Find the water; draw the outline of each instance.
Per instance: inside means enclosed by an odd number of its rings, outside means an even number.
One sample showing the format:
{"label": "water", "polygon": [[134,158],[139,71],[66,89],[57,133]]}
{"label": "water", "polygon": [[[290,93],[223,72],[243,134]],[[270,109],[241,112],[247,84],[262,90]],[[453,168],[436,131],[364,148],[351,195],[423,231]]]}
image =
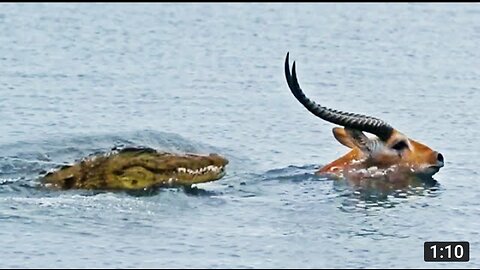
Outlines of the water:
{"label": "water", "polygon": [[[479,268],[480,192],[477,169],[480,153],[477,140],[480,136],[479,109],[480,5],[271,4],[5,4],[0,6],[0,240],[0,267],[195,267],[206,268],[235,267],[356,267],[458,267]],[[335,141],[331,133],[332,125],[309,114],[293,97],[287,87],[283,72],[283,62],[287,50],[297,65],[300,83],[307,95],[329,107],[377,116],[386,120],[399,130],[441,152],[447,163],[435,177],[435,186],[396,191],[380,197],[360,193],[341,183],[313,176],[315,169],[345,153],[347,149]],[[229,157],[228,174],[218,182],[199,185],[192,190],[167,189],[145,194],[80,191],[45,191],[36,188],[36,179],[42,170],[79,159],[94,152],[107,150],[117,145],[143,145],[173,151],[216,152]],[[471,258],[469,263],[424,263],[423,242],[448,241],[470,241]]]}

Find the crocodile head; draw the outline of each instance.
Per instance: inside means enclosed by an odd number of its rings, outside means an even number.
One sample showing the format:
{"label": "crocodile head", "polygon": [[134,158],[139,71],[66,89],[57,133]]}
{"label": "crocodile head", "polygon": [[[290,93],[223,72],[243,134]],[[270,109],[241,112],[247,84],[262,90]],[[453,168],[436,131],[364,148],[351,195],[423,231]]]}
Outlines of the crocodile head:
{"label": "crocodile head", "polygon": [[188,186],[194,184],[208,182],[220,179],[225,175],[225,167],[228,163],[227,159],[217,154],[202,155],[196,154],[180,154],[161,152],[148,148],[127,148],[121,150],[86,158],[81,161],[46,174],[41,180],[45,186],[63,189],[77,188],[82,189],[143,189],[153,187],[165,187]]}

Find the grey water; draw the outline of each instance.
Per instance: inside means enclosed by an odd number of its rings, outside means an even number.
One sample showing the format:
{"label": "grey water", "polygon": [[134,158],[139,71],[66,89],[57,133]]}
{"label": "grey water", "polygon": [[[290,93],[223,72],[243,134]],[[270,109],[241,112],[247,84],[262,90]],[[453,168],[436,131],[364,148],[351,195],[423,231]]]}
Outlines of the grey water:
{"label": "grey water", "polygon": [[[480,228],[479,146],[480,50],[480,6],[476,4],[114,4],[84,4],[1,4],[0,12],[0,267],[135,268],[145,267],[230,268],[340,268],[400,268],[479,268]],[[401,190],[380,196],[364,194],[341,182],[314,176],[315,170],[345,153],[347,149],[334,140],[331,131],[333,125],[314,117],[297,102],[288,89],[283,71],[286,52],[296,62],[300,84],[308,96],[325,106],[382,118],[400,131],[442,153],[446,164],[434,177],[435,185]],[[222,154],[230,160],[226,176],[219,181],[198,185],[191,190],[165,189],[140,194],[80,190],[52,191],[36,188],[41,172],[97,152],[106,151],[118,145],[140,145],[171,151]],[[423,259],[424,241],[470,241],[470,263],[426,263]]]}

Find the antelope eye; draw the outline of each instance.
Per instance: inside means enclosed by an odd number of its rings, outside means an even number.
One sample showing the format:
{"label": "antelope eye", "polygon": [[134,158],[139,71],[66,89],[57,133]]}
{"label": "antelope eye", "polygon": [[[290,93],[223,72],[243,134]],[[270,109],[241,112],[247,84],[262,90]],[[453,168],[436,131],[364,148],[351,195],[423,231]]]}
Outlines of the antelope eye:
{"label": "antelope eye", "polygon": [[401,141],[397,142],[394,146],[393,144],[392,148],[398,151],[405,150],[403,149],[408,148],[408,146],[406,142],[404,141]]}

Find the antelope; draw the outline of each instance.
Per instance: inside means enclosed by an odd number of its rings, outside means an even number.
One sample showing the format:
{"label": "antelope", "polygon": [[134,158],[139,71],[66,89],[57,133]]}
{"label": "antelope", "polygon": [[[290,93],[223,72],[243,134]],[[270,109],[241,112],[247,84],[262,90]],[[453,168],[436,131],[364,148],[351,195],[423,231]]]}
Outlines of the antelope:
{"label": "antelope", "polygon": [[[345,112],[324,107],[309,99],[301,89],[297,78],[294,60],[291,73],[288,52],[285,61],[285,72],[287,84],[295,97],[305,108],[317,117],[342,127],[334,127],[332,131],[335,139],[343,145],[351,149],[348,153],[319,169],[315,174],[331,176],[339,178],[353,177],[358,179],[365,178],[380,178],[392,181],[399,178],[411,176],[423,176],[430,177],[439,171],[444,165],[444,159],[442,154],[421,143],[409,138],[381,119],[356,113]],[[363,132],[372,133],[375,137],[367,137]]]}

